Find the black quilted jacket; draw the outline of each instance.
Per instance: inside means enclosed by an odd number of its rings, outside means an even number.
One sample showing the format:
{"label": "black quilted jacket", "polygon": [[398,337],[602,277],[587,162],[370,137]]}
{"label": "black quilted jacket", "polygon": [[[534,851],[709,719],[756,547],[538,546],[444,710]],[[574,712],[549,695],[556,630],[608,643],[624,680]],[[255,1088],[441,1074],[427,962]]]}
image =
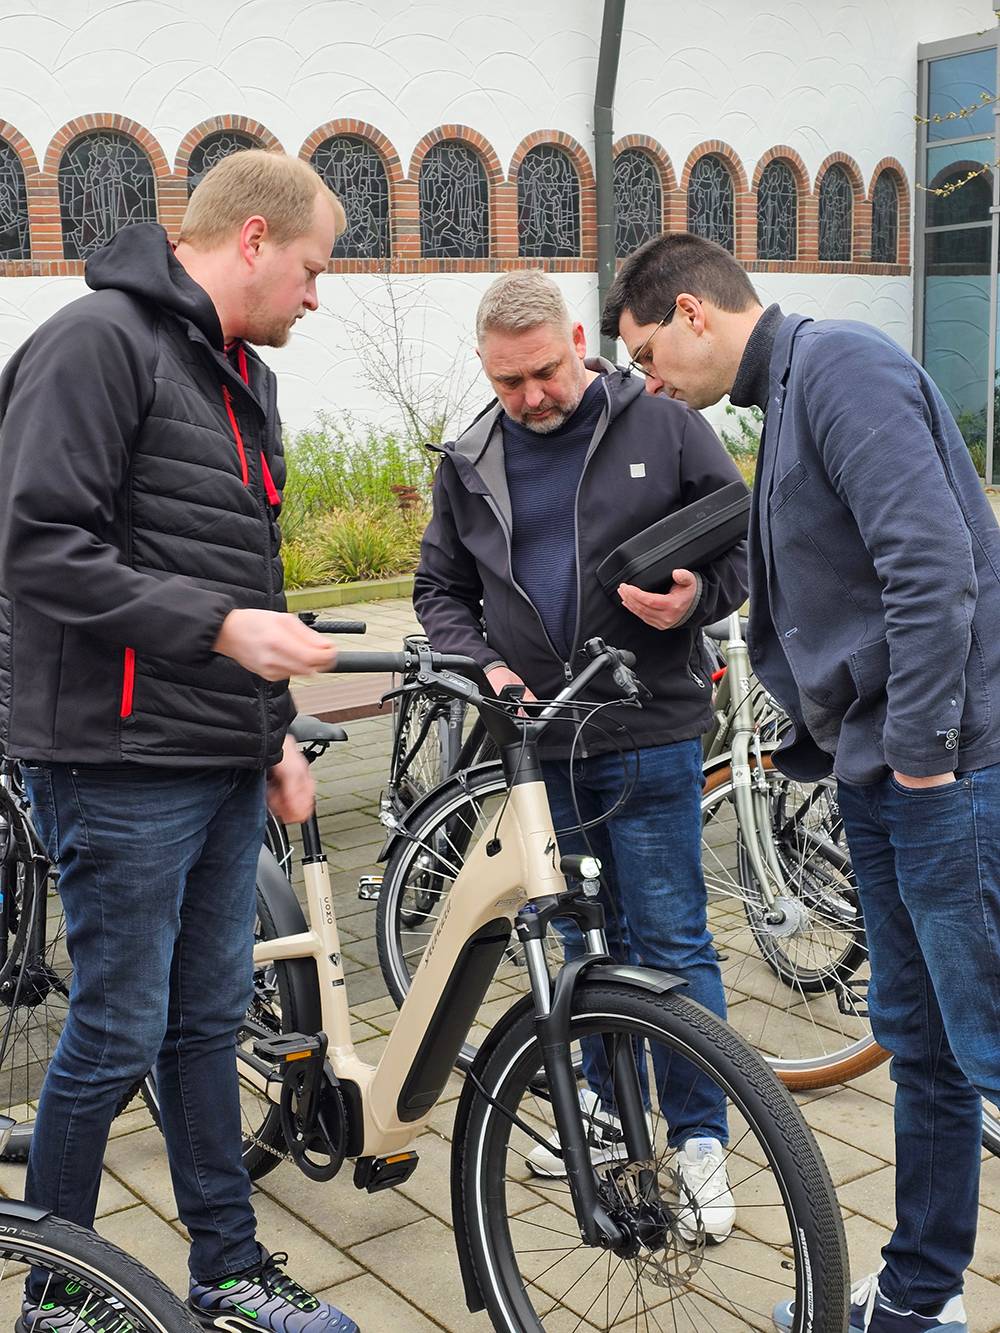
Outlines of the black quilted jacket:
{"label": "black quilted jacket", "polygon": [[292,707],[286,683],[270,684],[211,650],[221,623],[234,607],[284,609],[277,517],[284,474],[273,374],[243,345],[225,351],[215,305],[175,260],[163,228],[143,223],[126,229],[87,263],[86,280],[94,291],[51,316],[13,356],[0,379],[0,738],[8,752],[31,761],[261,768],[277,762]]}

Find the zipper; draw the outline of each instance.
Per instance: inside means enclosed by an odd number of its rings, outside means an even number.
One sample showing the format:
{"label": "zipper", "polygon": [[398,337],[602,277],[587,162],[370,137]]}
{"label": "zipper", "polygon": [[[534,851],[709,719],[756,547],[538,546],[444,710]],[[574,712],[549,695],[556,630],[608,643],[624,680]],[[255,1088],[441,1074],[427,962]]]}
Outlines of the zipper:
{"label": "zipper", "polygon": [[223,397],[237,449],[241,470],[241,477],[244,488],[249,486],[249,476],[248,463],[242,436],[232,404],[231,395],[228,386],[222,385],[222,391]]}
{"label": "zipper", "polygon": [[579,543],[579,498],[587,468],[610,423],[611,411],[611,401],[607,383],[607,376],[602,376],[602,386],[606,399],[606,413],[603,422],[599,424],[587,453],[574,496],[574,537],[577,591],[576,602],[576,616],[567,669],[567,682],[572,679],[570,665],[576,656],[581,618],[582,588],[581,567]]}
{"label": "zipper", "polygon": [[133,648],[125,647],[123,657],[122,686],[121,692],[120,711],[119,715],[121,719],[126,719],[131,716],[133,709],[135,665],[135,652]]}
{"label": "zipper", "polygon": [[498,505],[492,495],[487,494],[485,498],[498,521],[506,543],[511,584],[533,611],[553,655],[563,668],[564,678],[568,684],[572,679],[571,661],[564,661],[554,645],[537,608],[525,591],[514,578],[512,564],[512,538]]}

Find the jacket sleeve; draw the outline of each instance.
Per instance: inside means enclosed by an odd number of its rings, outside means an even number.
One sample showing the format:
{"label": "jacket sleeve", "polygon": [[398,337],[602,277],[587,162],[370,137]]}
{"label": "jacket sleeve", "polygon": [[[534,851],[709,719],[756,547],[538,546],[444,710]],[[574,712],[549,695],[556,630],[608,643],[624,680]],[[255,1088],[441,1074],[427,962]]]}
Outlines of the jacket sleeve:
{"label": "jacket sleeve", "polygon": [[971,645],[971,624],[978,592],[970,535],[932,433],[930,412],[916,369],[901,350],[845,332],[816,339],[806,355],[803,380],[810,425],[829,479],[855,521],[880,579],[890,666],[883,740],[886,764],[909,777],[946,773],[955,767],[957,751],[944,746],[948,730],[959,727],[964,703],[966,667]]}
{"label": "jacket sleeve", "polygon": [[[733,482],[742,480],[738,469],[704,418],[696,411],[688,410],[682,439],[680,461],[680,480],[683,505],[691,504]],[[699,593],[684,623],[696,627],[712,623],[738,609],[746,599],[748,586],[747,571],[747,548],[745,540],[704,569],[696,572],[700,584]]]}
{"label": "jacket sleeve", "polygon": [[134,335],[110,319],[86,314],[87,299],[40,328],[11,369],[0,440],[0,465],[6,494],[0,509],[0,586],[5,594],[56,622],[145,653],[194,664],[207,660],[223,619],[236,603],[181,576],[157,577],[128,568],[116,543],[115,526],[130,479],[131,446],[147,411],[152,390],[151,347],[140,348]]}
{"label": "jacket sleeve", "polygon": [[433,486],[433,516],[422,539],[419,565],[415,576],[413,599],[415,611],[434,651],[468,655],[485,669],[501,663],[500,655],[485,640],[482,616],[483,588],[476,562],[462,542],[457,530],[446,486],[446,471],[453,465],[444,457],[437,470]]}

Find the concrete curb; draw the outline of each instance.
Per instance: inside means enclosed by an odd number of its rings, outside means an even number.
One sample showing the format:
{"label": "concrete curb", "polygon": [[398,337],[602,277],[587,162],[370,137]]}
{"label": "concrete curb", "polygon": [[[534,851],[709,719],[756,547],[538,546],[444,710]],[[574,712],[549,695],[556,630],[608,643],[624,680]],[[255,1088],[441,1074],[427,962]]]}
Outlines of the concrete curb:
{"label": "concrete curb", "polygon": [[294,612],[338,606],[346,604],[412,596],[413,584],[413,574],[392,579],[323,585],[291,591],[286,594],[289,611]]}

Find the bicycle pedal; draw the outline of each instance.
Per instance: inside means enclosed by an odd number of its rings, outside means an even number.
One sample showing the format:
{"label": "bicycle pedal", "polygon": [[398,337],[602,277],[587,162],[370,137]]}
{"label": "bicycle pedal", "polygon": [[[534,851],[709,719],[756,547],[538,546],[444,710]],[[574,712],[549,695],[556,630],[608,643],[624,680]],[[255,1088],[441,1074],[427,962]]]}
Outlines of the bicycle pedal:
{"label": "bicycle pedal", "polygon": [[383,879],[382,875],[364,875],[359,878],[357,896],[361,901],[378,901]]}
{"label": "bicycle pedal", "polygon": [[281,1033],[254,1040],[252,1049],[255,1055],[275,1065],[282,1065],[288,1062],[312,1058],[325,1054],[326,1039],[317,1035],[310,1036],[294,1033]]}
{"label": "bicycle pedal", "polygon": [[410,1178],[418,1163],[418,1153],[407,1151],[383,1157],[362,1157],[357,1160],[354,1175],[354,1183],[357,1189],[364,1189],[369,1193],[374,1193],[403,1183]]}

